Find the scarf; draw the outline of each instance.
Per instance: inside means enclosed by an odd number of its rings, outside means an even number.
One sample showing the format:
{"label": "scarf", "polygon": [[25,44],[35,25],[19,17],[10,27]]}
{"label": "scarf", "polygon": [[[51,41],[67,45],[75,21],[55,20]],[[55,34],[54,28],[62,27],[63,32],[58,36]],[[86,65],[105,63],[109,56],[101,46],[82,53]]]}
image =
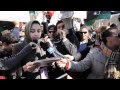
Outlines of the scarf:
{"label": "scarf", "polygon": [[120,73],[118,69],[117,71],[117,66],[116,59],[117,61],[120,55],[119,51],[120,53],[120,49],[116,50],[118,51],[113,51],[109,49],[102,43],[101,43],[100,47],[104,55],[108,57],[107,61],[105,65],[104,72],[104,78],[107,79],[120,79]]}

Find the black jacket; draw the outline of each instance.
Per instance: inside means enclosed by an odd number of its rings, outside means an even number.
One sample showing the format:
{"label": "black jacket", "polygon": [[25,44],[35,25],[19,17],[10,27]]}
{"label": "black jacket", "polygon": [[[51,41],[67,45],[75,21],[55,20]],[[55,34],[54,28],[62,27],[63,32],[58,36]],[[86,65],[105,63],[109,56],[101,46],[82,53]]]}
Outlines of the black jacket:
{"label": "black jacket", "polygon": [[[69,33],[67,36],[67,40],[63,42],[63,41],[58,42],[60,43],[54,43],[55,46],[58,51],[63,55],[67,55],[67,54],[71,55],[75,57],[75,61],[79,61],[81,57],[81,55],[77,50],[77,46],[75,37]],[[65,71],[61,69],[59,67],[58,68],[56,64],[56,68],[49,67],[49,72],[50,70],[49,75],[51,79],[54,79],[66,73],[65,72]]]}

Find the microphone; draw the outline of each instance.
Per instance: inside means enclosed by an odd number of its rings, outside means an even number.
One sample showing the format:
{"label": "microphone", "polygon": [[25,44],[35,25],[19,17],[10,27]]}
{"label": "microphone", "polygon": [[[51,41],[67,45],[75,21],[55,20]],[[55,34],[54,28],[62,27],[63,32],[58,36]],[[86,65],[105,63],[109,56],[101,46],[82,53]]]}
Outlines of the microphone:
{"label": "microphone", "polygon": [[48,37],[47,41],[49,46],[52,47],[54,46],[50,39]]}
{"label": "microphone", "polygon": [[[65,56],[59,52],[53,44],[51,40],[49,39],[47,40],[49,47],[47,50],[49,53],[54,55],[54,57],[59,57],[62,58],[60,59],[65,58]],[[61,68],[61,70],[64,70],[64,68]],[[55,65],[54,68],[56,67]]]}
{"label": "microphone", "polygon": [[54,57],[58,56],[55,54],[55,48],[53,44],[49,38],[48,37],[47,41],[49,48],[47,50],[51,55],[52,53]]}
{"label": "microphone", "polygon": [[50,39],[47,39],[47,40],[49,47],[47,50],[50,54],[52,53],[55,57],[58,56],[63,57],[61,58],[65,58],[65,56],[60,53],[56,48],[55,46],[54,48],[54,46]]}

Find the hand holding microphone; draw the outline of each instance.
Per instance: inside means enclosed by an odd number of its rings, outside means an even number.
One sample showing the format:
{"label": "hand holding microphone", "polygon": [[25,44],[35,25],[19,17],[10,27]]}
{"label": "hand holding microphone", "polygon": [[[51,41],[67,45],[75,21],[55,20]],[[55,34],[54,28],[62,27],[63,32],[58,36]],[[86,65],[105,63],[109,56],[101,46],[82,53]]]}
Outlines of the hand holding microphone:
{"label": "hand holding microphone", "polygon": [[37,49],[38,45],[36,43],[32,42],[29,43],[29,45],[33,48],[31,49],[35,49],[33,50]]}
{"label": "hand holding microphone", "polygon": [[46,43],[48,43],[50,47],[53,47],[53,45],[49,37],[47,35],[44,39]]}

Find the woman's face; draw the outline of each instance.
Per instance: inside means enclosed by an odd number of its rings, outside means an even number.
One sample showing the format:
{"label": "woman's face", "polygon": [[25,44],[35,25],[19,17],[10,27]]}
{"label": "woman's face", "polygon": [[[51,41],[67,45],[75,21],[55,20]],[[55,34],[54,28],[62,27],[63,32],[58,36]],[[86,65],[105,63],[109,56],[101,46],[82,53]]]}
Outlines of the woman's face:
{"label": "woman's face", "polygon": [[59,23],[57,26],[57,30],[61,29],[60,30],[66,29],[65,28],[65,24],[63,23]]}
{"label": "woman's face", "polygon": [[30,36],[32,40],[39,40],[37,39],[41,38],[42,29],[39,24],[33,23],[35,24],[32,24],[30,31]]}

